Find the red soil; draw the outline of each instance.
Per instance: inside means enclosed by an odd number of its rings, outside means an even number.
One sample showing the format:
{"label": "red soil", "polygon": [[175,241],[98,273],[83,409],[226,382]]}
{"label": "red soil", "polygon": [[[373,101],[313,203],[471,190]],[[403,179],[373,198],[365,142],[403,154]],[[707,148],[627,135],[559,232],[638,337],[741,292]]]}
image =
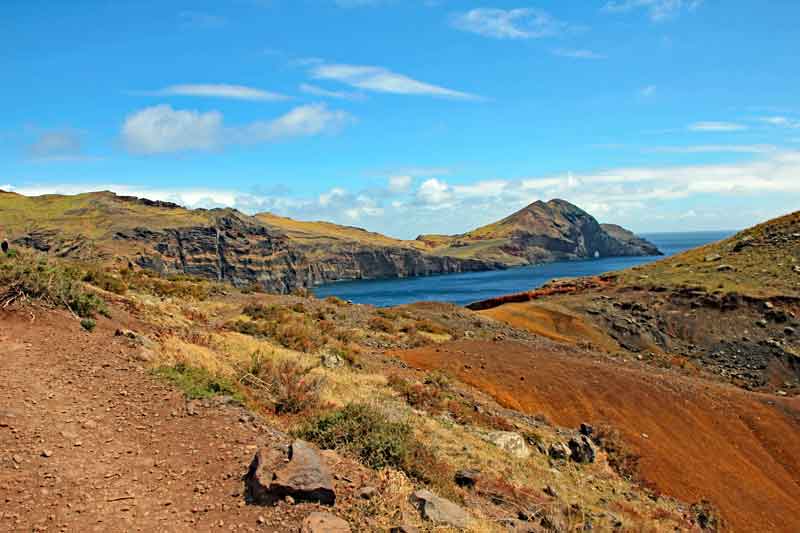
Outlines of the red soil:
{"label": "red soil", "polygon": [[610,424],[618,429],[633,452],[641,455],[640,470],[646,483],[659,491],[688,502],[708,499],[714,503],[735,531],[760,532],[771,531],[800,532],[800,399],[786,399],[752,393],[717,383],[677,376],[669,372],[597,360],[560,348],[533,349],[524,345],[507,342],[462,341],[431,348],[427,347],[396,353],[407,362],[421,369],[444,369],[490,394],[505,406],[533,414],[543,414],[558,425],[575,427],[582,422]]}

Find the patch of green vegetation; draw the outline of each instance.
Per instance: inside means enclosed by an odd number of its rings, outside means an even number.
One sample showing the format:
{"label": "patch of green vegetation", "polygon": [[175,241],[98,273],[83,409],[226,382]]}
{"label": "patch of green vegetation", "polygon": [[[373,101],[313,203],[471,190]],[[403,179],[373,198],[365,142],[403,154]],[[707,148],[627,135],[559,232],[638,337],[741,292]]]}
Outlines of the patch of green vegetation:
{"label": "patch of green vegetation", "polygon": [[296,432],[296,436],[314,442],[324,449],[338,449],[347,451],[359,457],[363,464],[376,469],[387,467],[403,468],[411,449],[415,443],[411,426],[404,422],[389,421],[384,414],[372,407],[364,404],[350,404],[341,409],[318,416]]}
{"label": "patch of green vegetation", "polygon": [[104,301],[96,295],[85,291],[82,281],[84,275],[81,270],[42,255],[28,252],[20,252],[0,258],[0,284],[3,288],[0,294],[0,303],[23,302],[29,300],[37,301],[53,307],[64,307],[83,318],[93,318],[97,313],[108,317],[108,310]]}
{"label": "patch of green vegetation", "polygon": [[89,318],[85,318],[81,320],[81,327],[85,330],[89,332],[91,332],[95,329],[96,325],[96,321],[93,319]]}
{"label": "patch of green vegetation", "polygon": [[169,381],[183,391],[188,398],[193,399],[207,398],[224,395],[229,396],[239,401],[243,401],[243,397],[235,383],[228,379],[215,376],[203,368],[193,367],[179,363],[174,366],[163,366],[153,370],[156,375]]}

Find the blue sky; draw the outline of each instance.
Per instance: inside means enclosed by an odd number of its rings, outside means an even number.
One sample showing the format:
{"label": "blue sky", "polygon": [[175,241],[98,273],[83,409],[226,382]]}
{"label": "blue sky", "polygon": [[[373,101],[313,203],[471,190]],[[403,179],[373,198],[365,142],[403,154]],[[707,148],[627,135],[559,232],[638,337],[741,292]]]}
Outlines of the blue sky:
{"label": "blue sky", "polygon": [[639,232],[741,228],[800,206],[800,69],[798,65],[800,5],[797,1],[697,0],[472,1],[468,0],[227,0],[180,2],[135,1],[5,2],[0,8],[0,98],[0,188],[28,194],[69,193],[102,189],[174,201],[193,207],[233,206],[248,212],[268,211],[303,219],[325,219],[409,238],[424,232],[460,232],[499,218],[535,200],[561,197],[576,203],[604,221],[621,223]]}

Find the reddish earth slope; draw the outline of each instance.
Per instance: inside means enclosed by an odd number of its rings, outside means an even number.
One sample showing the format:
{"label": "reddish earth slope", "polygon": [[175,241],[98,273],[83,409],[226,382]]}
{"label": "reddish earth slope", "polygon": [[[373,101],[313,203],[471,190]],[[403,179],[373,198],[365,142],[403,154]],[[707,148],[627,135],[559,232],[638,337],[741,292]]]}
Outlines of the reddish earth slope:
{"label": "reddish earth slope", "polygon": [[627,444],[641,456],[641,474],[647,483],[662,492],[689,502],[708,499],[718,507],[733,530],[749,532],[793,532],[800,531],[800,434],[800,401],[752,393],[717,383],[677,376],[669,372],[590,359],[562,348],[540,349],[509,342],[460,341],[433,348],[423,348],[397,353],[408,363],[423,369],[446,369],[465,381],[489,393],[506,406],[534,414],[543,414],[558,424],[575,427],[582,422],[608,423],[620,430]]}

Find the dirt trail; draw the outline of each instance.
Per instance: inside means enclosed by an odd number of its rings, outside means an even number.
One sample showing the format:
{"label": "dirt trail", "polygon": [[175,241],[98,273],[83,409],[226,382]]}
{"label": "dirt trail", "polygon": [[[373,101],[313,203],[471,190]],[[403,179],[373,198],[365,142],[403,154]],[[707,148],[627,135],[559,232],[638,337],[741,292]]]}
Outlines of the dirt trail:
{"label": "dirt trail", "polygon": [[641,471],[646,481],[663,492],[689,502],[707,498],[718,506],[734,531],[761,532],[800,532],[800,438],[800,399],[785,399],[747,392],[720,384],[682,377],[665,371],[596,360],[560,349],[550,351],[510,342],[462,341],[396,353],[413,366],[425,369],[445,369],[490,394],[506,406],[534,414],[543,414],[559,425],[574,427],[583,422],[612,424],[622,432],[625,440],[641,458]]}
{"label": "dirt trail", "polygon": [[303,505],[262,508],[244,505],[242,477],[257,445],[285,438],[254,421],[237,405],[201,405],[191,417],[182,394],[155,380],[135,358],[135,349],[117,336],[108,320],[101,320],[94,334],[83,332],[75,320],[58,313],[43,313],[32,324],[27,314],[0,314],[0,504],[0,531],[256,531],[298,530],[300,522],[316,506]]}

